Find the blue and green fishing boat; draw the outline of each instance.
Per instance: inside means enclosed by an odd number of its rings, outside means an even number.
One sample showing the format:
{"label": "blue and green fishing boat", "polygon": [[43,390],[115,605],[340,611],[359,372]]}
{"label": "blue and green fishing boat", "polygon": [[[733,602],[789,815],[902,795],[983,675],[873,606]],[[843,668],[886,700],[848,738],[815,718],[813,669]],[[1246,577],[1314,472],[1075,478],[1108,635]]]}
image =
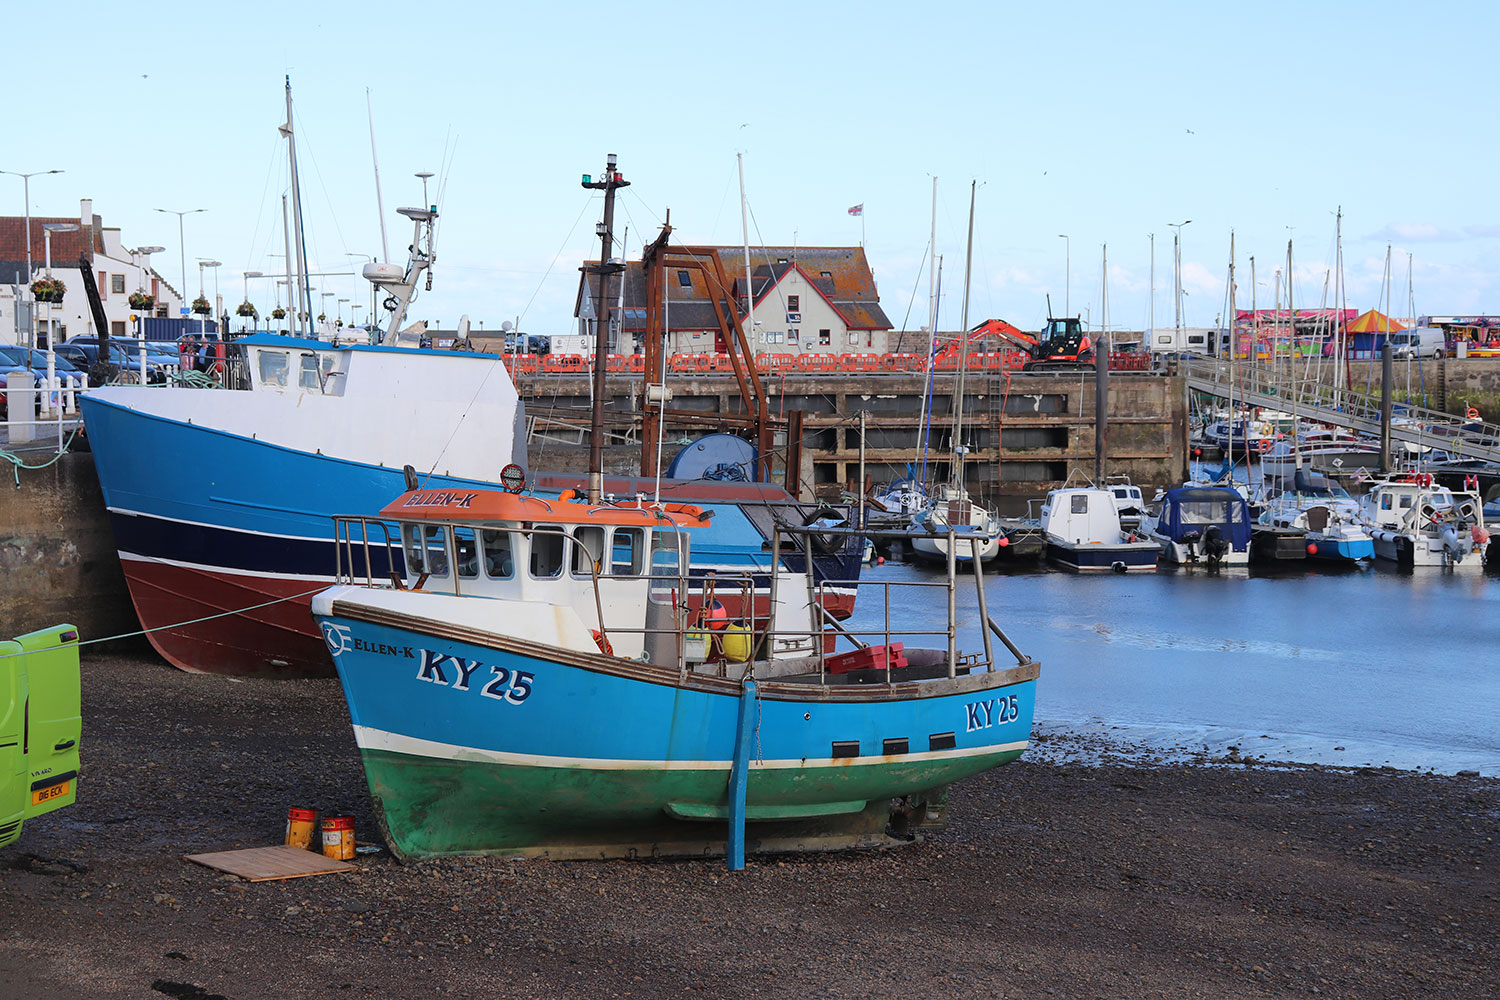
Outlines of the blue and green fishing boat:
{"label": "blue and green fishing boat", "polygon": [[[385,843],[403,860],[457,854],[511,854],[559,857],[670,856],[755,852],[888,845],[944,820],[947,785],[1018,758],[1028,744],[1039,665],[1018,651],[979,603],[985,626],[982,651],[959,652],[952,629],[956,560],[944,580],[917,581],[898,601],[931,603],[942,648],[907,649],[908,632],[856,633],[829,621],[808,573],[774,565],[768,594],[733,574],[690,585],[691,544],[713,513],[691,505],[539,497],[516,490],[408,490],[376,516],[338,519],[341,583],[314,597],[313,610],[341,680]],[[727,618],[721,597],[733,596],[738,618]]]}

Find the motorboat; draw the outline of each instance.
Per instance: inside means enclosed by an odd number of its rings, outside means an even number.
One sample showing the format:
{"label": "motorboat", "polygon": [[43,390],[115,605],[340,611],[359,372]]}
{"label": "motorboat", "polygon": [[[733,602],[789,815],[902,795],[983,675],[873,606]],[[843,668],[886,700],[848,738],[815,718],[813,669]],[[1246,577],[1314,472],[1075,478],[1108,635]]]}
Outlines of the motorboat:
{"label": "motorboat", "polygon": [[1264,477],[1290,477],[1300,468],[1319,470],[1377,469],[1382,462],[1379,443],[1338,428],[1301,429],[1295,436],[1266,441],[1265,447],[1258,455]]}
{"label": "motorboat", "polygon": [[1467,572],[1480,572],[1487,557],[1490,538],[1483,512],[1483,502],[1476,491],[1455,491],[1436,482],[1430,473],[1409,473],[1373,483],[1361,502],[1363,518],[1373,540],[1375,555],[1404,567],[1440,567]]}
{"label": "motorboat", "polygon": [[[892,845],[944,820],[947,785],[1017,759],[1029,744],[1039,667],[1006,637],[977,594],[983,649],[959,651],[945,615],[919,631],[871,631],[829,630],[807,574],[772,565],[769,601],[741,602],[741,615],[722,617],[714,595],[690,587],[691,546],[709,524],[709,509],[640,499],[590,504],[568,493],[550,499],[517,490],[407,490],[376,515],[338,518],[338,583],[313,597],[312,608],[343,688],[381,833],[400,861],[464,853],[574,858],[730,855],[731,868],[746,853]],[[945,581],[913,580],[887,599],[949,608],[960,578],[982,584],[978,575],[949,573]],[[745,574],[719,574],[716,591],[750,593],[756,582]],[[942,638],[933,649],[906,646],[918,634]]]}
{"label": "motorboat", "polygon": [[1140,487],[1134,484],[1126,476],[1112,476],[1107,478],[1105,486],[1113,496],[1122,529],[1132,531],[1139,526],[1142,517],[1148,508]]}
{"label": "motorboat", "polygon": [[1375,558],[1374,542],[1364,523],[1359,503],[1342,488],[1322,474],[1308,470],[1296,471],[1287,489],[1271,497],[1257,523],[1268,527],[1301,529],[1308,557],[1330,562],[1367,563]]}
{"label": "motorboat", "polygon": [[1181,565],[1205,564],[1211,568],[1223,565],[1246,565],[1250,558],[1251,528],[1249,504],[1239,491],[1228,487],[1194,485],[1167,490],[1141,524],[1141,532],[1159,546],[1165,561]]}
{"label": "motorboat", "polygon": [[1046,539],[1048,559],[1065,569],[1075,572],[1150,572],[1156,569],[1160,547],[1155,542],[1122,528],[1114,495],[1107,489],[1092,486],[1064,488],[1050,491],[1041,506],[1039,522]]}

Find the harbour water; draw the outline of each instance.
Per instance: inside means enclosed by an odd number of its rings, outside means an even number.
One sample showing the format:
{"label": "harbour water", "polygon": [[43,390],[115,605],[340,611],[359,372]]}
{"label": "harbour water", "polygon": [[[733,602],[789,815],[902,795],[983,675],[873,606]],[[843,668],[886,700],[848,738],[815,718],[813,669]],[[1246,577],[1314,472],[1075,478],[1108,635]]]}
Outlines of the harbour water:
{"label": "harbour water", "polygon": [[[1038,731],[1092,733],[1172,759],[1204,753],[1345,766],[1384,766],[1449,774],[1464,770],[1500,775],[1500,659],[1494,642],[1500,631],[1500,580],[1491,575],[1401,571],[1381,564],[1362,570],[1287,569],[1159,570],[1156,574],[1079,576],[1041,566],[985,575],[988,611],[1019,647],[1043,665],[1035,712]],[[892,629],[930,628],[943,617],[941,590],[924,590],[922,601],[894,601]],[[980,649],[980,622],[972,583],[958,593],[959,649]],[[890,563],[865,569],[867,582],[942,578],[941,571]],[[942,644],[937,637],[905,637],[908,646]],[[862,629],[882,626],[857,611],[854,621]],[[997,660],[1008,655],[997,642]]]}

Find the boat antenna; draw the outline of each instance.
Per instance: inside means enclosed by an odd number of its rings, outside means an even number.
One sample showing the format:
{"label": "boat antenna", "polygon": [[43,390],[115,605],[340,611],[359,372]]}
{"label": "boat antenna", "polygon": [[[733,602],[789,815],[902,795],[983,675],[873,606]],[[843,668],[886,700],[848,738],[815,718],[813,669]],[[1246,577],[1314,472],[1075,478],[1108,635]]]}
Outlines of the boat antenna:
{"label": "boat antenna", "polygon": [[383,261],[389,261],[389,250],[381,189],[372,107],[369,88],[366,88],[367,109],[375,186],[375,190],[377,201],[377,212],[381,228]]}
{"label": "boat antenna", "polygon": [[604,177],[596,182],[588,173],[582,176],[581,187],[604,191],[604,215],[597,228],[601,243],[600,259],[596,264],[586,265],[583,270],[596,276],[598,280],[596,319],[596,341],[593,362],[593,397],[591,410],[588,503],[598,505],[603,499],[603,413],[608,330],[608,275],[625,271],[624,261],[616,262],[612,257],[613,239],[612,230],[615,189],[630,185],[618,171],[616,154],[609,153]]}

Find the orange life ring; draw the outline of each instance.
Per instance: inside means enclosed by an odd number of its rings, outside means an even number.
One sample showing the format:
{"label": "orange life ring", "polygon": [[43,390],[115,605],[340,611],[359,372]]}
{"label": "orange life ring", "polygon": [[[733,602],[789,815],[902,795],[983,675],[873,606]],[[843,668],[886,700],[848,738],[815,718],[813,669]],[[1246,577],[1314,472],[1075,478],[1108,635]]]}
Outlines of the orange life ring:
{"label": "orange life ring", "polygon": [[1465,418],[1469,420],[1479,420],[1480,416],[1479,412],[1476,408],[1470,407],[1466,409]]}
{"label": "orange life ring", "polygon": [[1271,449],[1272,445],[1271,439],[1266,438],[1262,438],[1257,441],[1256,448],[1258,452],[1265,453]]}

